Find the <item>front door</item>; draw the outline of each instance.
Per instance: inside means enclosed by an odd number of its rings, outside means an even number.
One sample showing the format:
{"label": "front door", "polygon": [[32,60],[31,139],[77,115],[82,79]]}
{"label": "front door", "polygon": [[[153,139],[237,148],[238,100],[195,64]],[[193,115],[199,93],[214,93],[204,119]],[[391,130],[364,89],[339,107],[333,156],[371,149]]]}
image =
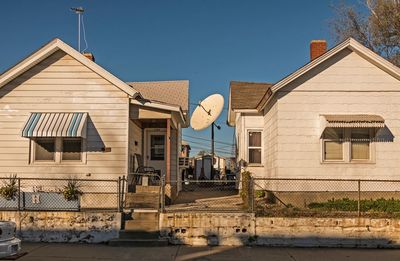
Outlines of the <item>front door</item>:
{"label": "front door", "polygon": [[161,174],[165,176],[166,168],[166,136],[164,132],[156,131],[148,131],[146,139],[146,166],[153,167],[157,170],[160,170]]}

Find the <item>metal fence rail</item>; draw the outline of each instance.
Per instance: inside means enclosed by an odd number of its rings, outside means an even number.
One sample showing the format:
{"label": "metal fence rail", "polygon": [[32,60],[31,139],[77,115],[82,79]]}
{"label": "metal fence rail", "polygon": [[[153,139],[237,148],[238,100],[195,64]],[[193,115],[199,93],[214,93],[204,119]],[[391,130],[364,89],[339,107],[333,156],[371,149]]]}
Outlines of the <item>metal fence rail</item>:
{"label": "metal fence rail", "polygon": [[264,216],[281,216],[302,217],[306,216],[321,217],[400,217],[400,180],[368,180],[348,179],[344,180],[340,179],[294,179],[272,178],[253,178],[253,208],[257,215]]}
{"label": "metal fence rail", "polygon": [[126,181],[124,177],[116,179],[77,179],[73,178],[69,179],[53,178],[24,178],[12,176],[10,177],[0,177],[0,210],[27,210],[50,211],[70,211],[93,210],[121,210],[124,199],[125,183]]}

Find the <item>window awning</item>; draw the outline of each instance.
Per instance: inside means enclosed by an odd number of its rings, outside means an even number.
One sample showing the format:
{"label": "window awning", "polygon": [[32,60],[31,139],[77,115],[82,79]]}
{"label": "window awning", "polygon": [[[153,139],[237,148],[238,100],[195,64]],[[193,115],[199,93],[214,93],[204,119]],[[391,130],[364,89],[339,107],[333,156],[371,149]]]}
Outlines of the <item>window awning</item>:
{"label": "window awning", "polygon": [[22,131],[22,136],[25,137],[81,137],[86,138],[86,129],[87,113],[80,112],[68,113],[44,113],[36,112],[31,114]]}
{"label": "window awning", "polygon": [[381,128],[385,127],[384,120],[382,117],[378,115],[356,114],[350,115],[323,115],[325,119],[325,127],[342,128],[340,127],[359,128]]}

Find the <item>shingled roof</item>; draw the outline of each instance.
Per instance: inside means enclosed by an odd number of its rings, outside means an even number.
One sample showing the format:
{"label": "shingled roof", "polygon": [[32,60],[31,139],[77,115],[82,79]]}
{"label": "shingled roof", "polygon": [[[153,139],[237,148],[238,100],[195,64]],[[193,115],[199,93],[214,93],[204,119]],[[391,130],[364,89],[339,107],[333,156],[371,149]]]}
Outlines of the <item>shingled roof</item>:
{"label": "shingled roof", "polygon": [[163,81],[141,82],[128,82],[129,85],[139,92],[146,99],[173,105],[180,106],[183,112],[188,112],[189,108],[189,80],[177,80],[175,81]]}
{"label": "shingled roof", "polygon": [[236,81],[230,81],[230,90],[231,108],[232,110],[239,109],[256,109],[259,103],[266,92],[273,84],[269,83],[242,82]]}

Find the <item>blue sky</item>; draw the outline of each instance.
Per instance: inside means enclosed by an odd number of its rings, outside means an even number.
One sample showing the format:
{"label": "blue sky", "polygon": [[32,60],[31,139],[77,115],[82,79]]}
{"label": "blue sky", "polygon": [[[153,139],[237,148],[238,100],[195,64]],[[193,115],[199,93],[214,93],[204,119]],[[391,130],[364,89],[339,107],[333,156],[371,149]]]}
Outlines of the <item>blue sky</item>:
{"label": "blue sky", "polygon": [[[68,1],[56,0],[38,1],[1,0],[0,21],[2,25],[0,47],[0,73],[13,65],[44,44],[57,36],[77,49],[77,17],[68,8],[82,5],[86,10],[84,18],[89,49],[96,56],[96,62],[123,80],[128,81],[170,80],[183,79],[190,79],[190,103],[195,103],[213,93],[221,93],[225,98],[226,108],[228,103],[229,81],[234,80],[264,82],[275,82],[307,62],[309,58],[309,42],[313,39],[327,39],[331,47],[334,43],[330,35],[329,21],[334,16],[332,6],[340,2],[333,0],[282,0],[278,1],[256,0],[138,0],[125,1],[119,0],[108,1],[104,0]],[[184,131],[184,139],[193,142],[194,153],[203,148],[209,148],[210,129],[197,132],[189,128]],[[217,121],[223,129],[216,132],[216,139],[221,142],[233,143],[233,129],[226,125],[226,109]],[[227,152],[232,149],[226,144],[219,143],[215,146],[222,152]],[[196,139],[191,137],[204,138],[204,140]]]}

